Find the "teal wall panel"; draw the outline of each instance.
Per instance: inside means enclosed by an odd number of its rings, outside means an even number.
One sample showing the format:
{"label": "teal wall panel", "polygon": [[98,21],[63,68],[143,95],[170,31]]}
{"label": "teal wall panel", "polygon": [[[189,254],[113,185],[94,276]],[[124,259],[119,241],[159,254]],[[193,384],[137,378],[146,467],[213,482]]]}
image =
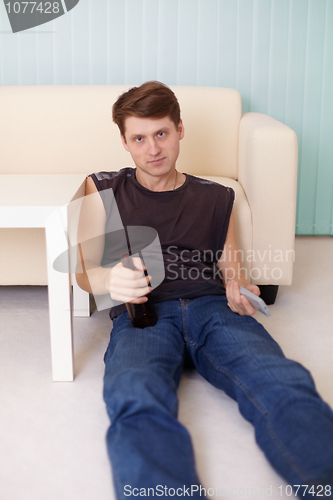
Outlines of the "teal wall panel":
{"label": "teal wall panel", "polygon": [[253,52],[252,48],[253,34],[253,2],[238,2],[237,15],[237,27],[236,50],[235,86],[240,92],[242,96],[243,108],[243,112],[250,111],[250,106],[251,102],[250,97],[252,73],[252,56]]}
{"label": "teal wall panel", "polygon": [[[54,82],[54,37],[51,33],[44,42],[48,42],[43,44],[43,39],[35,35],[36,39],[36,81],[38,85],[52,85]],[[40,64],[40,61],[43,61],[43,64]],[[65,64],[65,60],[63,60],[63,64]]]}
{"label": "teal wall panel", "polygon": [[249,111],[265,113],[267,112],[268,101],[270,61],[270,46],[271,28],[272,2],[268,2],[264,0],[254,0],[253,35],[252,48],[253,52],[252,61],[252,75],[251,86],[250,107]]}
{"label": "teal wall panel", "polygon": [[158,3],[154,0],[145,0],[143,3],[143,27],[142,25],[143,34],[142,69],[142,80],[146,81],[154,79],[157,71],[159,56],[159,44],[158,40],[159,30],[159,22],[151,22],[151,20],[159,20],[159,8]]}
{"label": "teal wall panel", "polygon": [[[214,0],[199,0],[198,4],[197,21],[198,25],[197,30],[197,85],[202,86],[216,86],[217,78],[218,44],[217,45],[218,33],[218,25],[217,21],[218,17],[218,3]],[[182,22],[185,18],[181,18]]]}
{"label": "teal wall panel", "polygon": [[[98,0],[98,2],[90,2],[89,5],[89,61],[91,62],[89,65],[89,84],[99,84],[100,80],[107,81],[107,50],[108,42],[107,38],[108,34],[107,18],[108,8],[108,4],[107,0]],[[94,28],[94,26],[99,26],[98,33]]]}
{"label": "teal wall panel", "polygon": [[270,39],[268,44],[270,48],[269,57],[268,90],[268,98],[267,113],[273,116],[280,121],[285,121],[286,86],[288,69],[289,26],[290,24],[290,4],[289,0],[274,0],[272,3],[270,29]]}
{"label": "teal wall panel", "polygon": [[170,0],[158,2],[159,7],[158,20],[158,50],[157,79],[164,82],[169,83],[172,81],[177,81],[177,68],[178,46],[178,31],[179,27],[178,4],[178,0]]}
{"label": "teal wall panel", "polygon": [[[93,2],[81,1],[73,11],[62,18],[53,21],[57,42],[60,37],[64,41],[56,45],[57,49],[57,65],[55,71],[55,76],[57,80],[57,84],[79,84],[86,85],[91,84],[90,77],[92,73],[91,67],[95,65],[95,61],[92,58],[92,47],[91,42],[92,38],[98,37],[99,33],[102,28],[98,25],[92,25],[93,15]],[[64,57],[66,61],[71,57],[71,65],[66,67],[63,71],[61,64]],[[100,67],[94,76],[96,80],[101,80]],[[71,21],[71,27],[65,28],[62,23]]]}
{"label": "teal wall panel", "polygon": [[[107,81],[105,82],[100,81],[101,84],[109,84],[113,85],[120,84],[125,84],[125,53],[126,49],[125,44],[126,9],[123,2],[115,1],[107,2],[108,8],[106,12],[107,28],[107,44],[105,49],[106,53],[107,77]],[[80,3],[76,8],[76,9],[80,7]],[[72,15],[75,14],[74,10]]]}
{"label": "teal wall panel", "polygon": [[332,117],[333,103],[333,35],[332,23],[333,21],[333,2],[327,2],[324,51],[323,64],[322,95],[319,146],[317,173],[316,202],[314,229],[320,234],[333,234],[332,220],[333,208],[333,121]]}
{"label": "teal wall panel", "polygon": [[193,85],[229,87],[238,89],[242,96],[243,112],[252,111],[266,113],[285,123],[296,131],[299,141],[299,163],[296,234],[333,234],[333,0],[80,0],[77,6],[68,13],[48,23],[20,33],[12,34],[3,2],[0,2],[0,85],[48,85],[139,84],[146,80],[157,79],[171,85]]}
{"label": "teal wall panel", "polygon": [[136,83],[138,79],[143,80],[143,75],[142,73],[144,56],[143,47],[143,38],[144,32],[142,28],[143,24],[143,2],[136,2],[132,6],[130,0],[126,0],[127,7],[126,11],[124,40],[125,48],[125,83],[131,84],[131,85]]}
{"label": "teal wall panel", "polygon": [[186,19],[186,24],[187,30],[183,29],[183,24],[177,31],[178,42],[177,75],[178,75],[177,82],[180,85],[193,85],[193,81],[197,82],[198,54],[198,29],[199,7],[199,3],[192,0],[182,0],[178,6],[178,18],[182,20]]}
{"label": "teal wall panel", "polygon": [[[76,56],[80,53],[75,42],[80,31],[74,28],[79,27],[79,30],[84,29],[83,26],[88,24],[88,17],[81,15],[79,20],[75,16],[73,20],[69,15],[67,15],[53,22],[53,45],[54,54],[53,59],[54,81],[55,85],[66,85],[68,81],[76,82],[76,71],[77,61]],[[44,39],[47,44],[47,39],[45,34],[44,38],[37,36],[37,42],[39,45],[43,44]],[[38,59],[38,66],[43,73],[44,65],[43,59]],[[86,74],[80,73],[79,78],[83,82],[87,83]],[[81,48],[88,49],[88,42]],[[51,23],[42,26],[46,28],[50,27]],[[82,49],[82,56],[87,52],[83,50]],[[25,36],[22,33],[22,38]],[[41,26],[38,31],[42,29]]]}
{"label": "teal wall panel", "polygon": [[318,164],[321,108],[322,95],[323,56],[324,52],[325,26],[325,2],[317,2],[317,5],[310,1],[308,9],[307,38],[305,72],[304,107],[302,129],[302,140],[300,150],[300,163],[303,165],[299,175],[298,194],[298,213],[302,214],[302,218],[299,222],[299,229],[300,233],[310,234],[314,228],[314,217],[316,201],[317,169]]}
{"label": "teal wall panel", "polygon": [[222,86],[230,88],[236,88],[236,71],[237,49],[237,39],[238,3],[237,1],[231,2],[228,0],[221,0],[219,3],[219,37],[217,41],[219,50],[218,73],[218,79],[215,86]]}

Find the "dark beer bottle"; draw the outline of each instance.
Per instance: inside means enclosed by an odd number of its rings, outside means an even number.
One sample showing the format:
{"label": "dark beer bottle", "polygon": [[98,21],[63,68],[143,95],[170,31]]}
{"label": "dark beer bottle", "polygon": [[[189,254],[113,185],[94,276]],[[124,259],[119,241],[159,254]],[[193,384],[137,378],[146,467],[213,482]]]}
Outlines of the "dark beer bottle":
{"label": "dark beer bottle", "polygon": [[[143,328],[155,325],[157,321],[157,315],[155,310],[154,303],[149,294],[147,297],[149,299],[144,303],[140,304],[130,303],[126,303],[126,307],[132,323],[134,327],[139,328]],[[123,265],[128,268],[133,270],[137,270],[132,260],[132,257],[124,254],[123,259]],[[144,272],[145,276],[149,276],[146,270]]]}

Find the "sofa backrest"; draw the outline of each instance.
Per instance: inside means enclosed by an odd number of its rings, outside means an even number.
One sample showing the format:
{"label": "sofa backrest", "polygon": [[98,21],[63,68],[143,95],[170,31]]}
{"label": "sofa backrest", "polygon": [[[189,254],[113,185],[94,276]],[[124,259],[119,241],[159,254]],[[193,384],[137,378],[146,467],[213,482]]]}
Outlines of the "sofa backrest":
{"label": "sofa backrest", "polygon": [[[89,173],[103,170],[110,171],[133,165],[132,159],[124,149],[120,141],[118,128],[112,121],[111,107],[113,103],[121,93],[128,89],[128,86],[1,86],[0,91],[0,134],[1,138],[0,159],[0,173]],[[181,151],[177,166],[178,170],[196,175],[206,175],[223,176],[237,179],[239,125],[241,116],[241,96],[236,90],[223,88],[191,87],[172,87],[179,100],[185,129],[185,136],[181,143]]]}

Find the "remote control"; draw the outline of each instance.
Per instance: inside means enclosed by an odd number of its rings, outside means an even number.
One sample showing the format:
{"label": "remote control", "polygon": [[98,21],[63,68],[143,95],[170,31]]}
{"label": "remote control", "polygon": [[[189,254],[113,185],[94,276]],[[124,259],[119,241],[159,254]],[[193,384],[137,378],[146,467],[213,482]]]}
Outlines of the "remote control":
{"label": "remote control", "polygon": [[270,316],[271,314],[265,302],[259,297],[250,291],[245,288],[241,286],[240,287],[240,291],[241,295],[243,295],[247,298],[251,305],[259,311],[267,316]]}

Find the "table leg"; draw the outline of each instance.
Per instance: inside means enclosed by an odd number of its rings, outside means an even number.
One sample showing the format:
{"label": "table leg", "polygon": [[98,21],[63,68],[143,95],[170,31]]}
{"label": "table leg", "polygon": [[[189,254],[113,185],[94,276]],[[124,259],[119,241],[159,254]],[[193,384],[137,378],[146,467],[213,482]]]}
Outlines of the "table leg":
{"label": "table leg", "polygon": [[85,190],[85,181],[80,187],[76,195],[77,197],[70,202],[67,207],[68,225],[68,240],[70,247],[70,255],[69,257],[71,265],[73,290],[73,313],[75,317],[90,317],[90,302],[89,293],[81,289],[77,284],[75,274],[77,259],[77,247],[78,243],[77,239],[78,235],[78,228],[80,216]]}
{"label": "table leg", "polygon": [[[53,267],[54,260],[61,254],[68,250],[67,231],[67,213],[66,206],[54,211],[47,219],[45,227],[46,235],[48,281],[49,313],[51,344],[51,349],[53,381],[73,381],[74,377],[73,342],[73,326],[70,278],[70,272],[63,272],[56,271]],[[70,271],[70,253],[67,251],[65,262],[68,271]]]}

